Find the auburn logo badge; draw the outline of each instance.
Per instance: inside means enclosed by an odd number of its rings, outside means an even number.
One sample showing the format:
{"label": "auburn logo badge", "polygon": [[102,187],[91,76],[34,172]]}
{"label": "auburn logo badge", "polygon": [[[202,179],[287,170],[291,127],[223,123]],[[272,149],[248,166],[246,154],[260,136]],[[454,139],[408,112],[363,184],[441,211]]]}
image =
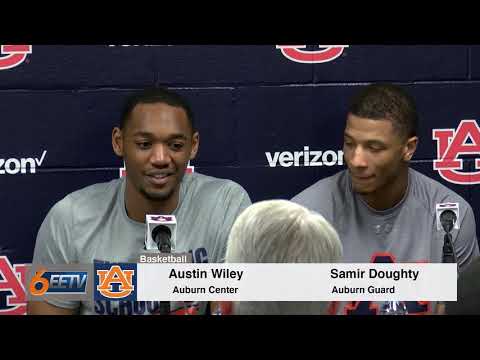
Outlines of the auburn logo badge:
{"label": "auburn logo badge", "polygon": [[150,218],[155,221],[160,221],[169,222],[173,220],[173,218],[172,216],[160,215],[158,216],[154,216]]}
{"label": "auburn logo badge", "polygon": [[[123,167],[119,169],[119,176],[120,178],[125,177],[127,173],[126,170],[125,165],[125,163]],[[189,161],[187,168],[186,167],[185,172],[186,174],[190,174],[194,173],[194,166],[191,166]]]}
{"label": "auburn logo badge", "polygon": [[[463,159],[459,159],[459,155],[480,155],[480,128],[475,120],[462,120],[456,129],[432,129],[433,140],[437,141],[437,158],[433,164],[433,169],[439,172],[440,176],[447,181],[458,184],[471,185],[480,183],[480,171],[464,171]],[[480,170],[480,159],[475,159],[475,169]]]}
{"label": "auburn logo badge", "polygon": [[281,50],[282,54],[287,58],[292,61],[300,63],[324,63],[332,61],[339,57],[349,45],[318,45],[319,50],[312,51],[304,50],[308,46],[304,45],[277,45],[276,48]]}
{"label": "auburn logo badge", "polygon": [[119,265],[114,265],[107,269],[103,270],[99,269],[96,270],[98,284],[96,288],[101,295],[106,298],[115,300],[124,299],[130,296],[135,291],[134,281],[135,269],[130,269],[126,270],[121,268]]}
{"label": "auburn logo badge", "polygon": [[24,62],[27,58],[28,54],[32,54],[32,45],[0,45],[0,70],[10,69],[19,65]]}

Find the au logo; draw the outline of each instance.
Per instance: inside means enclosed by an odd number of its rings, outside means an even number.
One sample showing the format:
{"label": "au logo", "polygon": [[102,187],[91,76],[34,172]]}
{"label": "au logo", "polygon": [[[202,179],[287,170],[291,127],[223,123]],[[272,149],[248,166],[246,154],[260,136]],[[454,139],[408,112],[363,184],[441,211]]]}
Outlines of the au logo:
{"label": "au logo", "polygon": [[136,301],[136,264],[95,264],[95,300],[125,300]]}
{"label": "au logo", "polygon": [[168,222],[173,220],[173,216],[172,216],[158,215],[160,216],[155,216],[151,217],[152,220],[157,221],[161,221]]}
{"label": "au logo", "polygon": [[[195,172],[194,171],[195,167],[190,165],[190,162],[188,162],[188,164],[185,170],[186,175],[187,174],[191,174]],[[126,170],[125,163],[123,167],[119,169],[119,176],[120,178],[125,177],[127,173]]]}
{"label": "au logo", "polygon": [[19,65],[24,62],[27,58],[28,54],[32,54],[32,45],[0,45],[0,70],[4,70],[13,68]]}
{"label": "au logo", "polygon": [[28,266],[25,264],[16,264],[12,265],[6,256],[0,256],[0,315],[26,315],[26,294],[24,286]]}
{"label": "au logo", "polygon": [[332,61],[339,57],[349,45],[318,45],[319,49],[312,51],[304,50],[308,47],[305,45],[277,45],[276,48],[280,50],[285,57],[290,60],[295,62],[312,64],[317,63],[324,63]]}
{"label": "au logo", "polygon": [[[433,139],[437,141],[437,158],[433,164],[434,170],[438,171],[441,177],[452,183],[467,185],[480,184],[480,171],[472,171],[468,172],[464,167],[463,160],[458,157],[462,155],[476,156],[480,155],[480,128],[475,120],[462,120],[456,129],[433,129],[432,134]],[[475,169],[480,170],[480,159],[475,159]]]}

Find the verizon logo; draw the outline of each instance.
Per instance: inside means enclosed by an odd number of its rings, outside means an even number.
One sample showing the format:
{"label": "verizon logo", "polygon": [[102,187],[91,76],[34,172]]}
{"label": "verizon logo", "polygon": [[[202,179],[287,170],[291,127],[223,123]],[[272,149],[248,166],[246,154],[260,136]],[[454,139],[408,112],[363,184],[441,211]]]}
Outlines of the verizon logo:
{"label": "verizon logo", "polygon": [[36,167],[41,166],[46,157],[47,150],[44,150],[40,158],[10,158],[8,159],[0,158],[0,175],[9,174],[9,175],[24,174],[28,173],[32,174],[36,173]]}
{"label": "verizon logo", "polygon": [[290,152],[286,151],[282,152],[265,152],[268,163],[270,167],[290,167],[292,166],[297,167],[304,166],[308,167],[313,166],[328,166],[343,165],[343,151],[340,150],[336,151],[331,150],[323,151],[311,151],[308,146],[305,146],[303,151]]}

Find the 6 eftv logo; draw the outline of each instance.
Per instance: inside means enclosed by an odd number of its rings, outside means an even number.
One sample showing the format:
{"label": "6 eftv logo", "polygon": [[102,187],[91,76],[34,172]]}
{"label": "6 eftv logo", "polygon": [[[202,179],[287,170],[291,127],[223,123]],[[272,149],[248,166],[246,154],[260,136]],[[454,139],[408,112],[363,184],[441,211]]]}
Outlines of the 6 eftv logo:
{"label": "6 eftv logo", "polygon": [[86,294],[87,290],[86,288],[88,277],[88,271],[48,271],[45,269],[38,269],[35,273],[30,282],[29,289],[31,295],[36,296],[40,296],[54,294],[66,294],[77,295]]}
{"label": "6 eftv logo", "polygon": [[307,45],[277,45],[276,48],[281,50],[282,54],[287,58],[292,61],[300,63],[307,63],[311,64],[316,63],[324,63],[332,61],[336,59],[341,56],[345,49],[349,45],[318,45],[319,50],[310,51],[306,50]]}
{"label": "6 eftv logo", "polygon": [[0,45],[0,70],[5,70],[13,68],[23,63],[27,58],[28,54],[32,54],[32,45]]}
{"label": "6 eftv logo", "polygon": [[97,263],[95,266],[95,281],[94,285],[95,293],[94,297],[96,301],[103,300],[115,300],[136,301],[137,275],[137,269],[136,264],[105,264]]}
{"label": "6 eftv logo", "polygon": [[[459,158],[459,155],[480,155],[480,128],[475,120],[462,120],[456,129],[432,129],[432,139],[437,141],[437,158],[433,164],[433,169],[439,172],[440,176],[451,183],[467,185],[480,184],[480,171],[459,171],[460,170],[465,170],[463,160]],[[475,159],[475,169],[480,170],[480,159]]]}
{"label": "6 eftv logo", "polygon": [[26,315],[26,296],[24,284],[26,280],[26,275],[29,265],[25,264],[18,264],[12,265],[6,256],[0,256],[0,315]]}

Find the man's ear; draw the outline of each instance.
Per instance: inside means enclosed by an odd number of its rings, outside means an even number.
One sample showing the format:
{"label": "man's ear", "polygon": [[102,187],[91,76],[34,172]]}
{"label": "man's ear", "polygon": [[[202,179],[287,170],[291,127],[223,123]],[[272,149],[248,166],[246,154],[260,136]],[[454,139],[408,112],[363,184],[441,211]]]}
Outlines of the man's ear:
{"label": "man's ear", "polygon": [[419,137],[415,136],[408,139],[406,144],[405,146],[405,150],[403,158],[404,161],[410,161],[414,154],[417,148],[418,142],[418,138]]}
{"label": "man's ear", "polygon": [[119,127],[115,127],[112,132],[112,144],[113,150],[117,156],[122,157],[124,156],[122,131]]}
{"label": "man's ear", "polygon": [[196,159],[195,158],[198,152],[200,138],[198,132],[195,132],[192,137],[192,147],[190,156],[190,160]]}

